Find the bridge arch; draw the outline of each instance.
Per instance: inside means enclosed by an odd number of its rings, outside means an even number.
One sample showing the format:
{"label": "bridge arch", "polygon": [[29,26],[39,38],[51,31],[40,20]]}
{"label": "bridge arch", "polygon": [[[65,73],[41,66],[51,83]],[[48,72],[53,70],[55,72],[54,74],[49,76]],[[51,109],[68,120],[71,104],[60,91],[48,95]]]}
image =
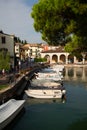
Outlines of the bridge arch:
{"label": "bridge arch", "polygon": [[46,58],[48,62],[53,63],[58,63],[67,64],[72,63],[76,63],[76,64],[81,62],[82,64],[87,63],[87,54],[86,52],[85,57],[83,56],[79,59],[72,55],[67,52],[57,52],[50,50],[52,51],[48,50],[50,51],[44,52],[41,53],[41,57],[44,58],[45,57]]}
{"label": "bridge arch", "polygon": [[74,63],[74,56],[70,54],[68,57],[68,63]]}
{"label": "bridge arch", "polygon": [[50,55],[45,55],[44,58],[46,58],[47,62],[50,62]]}
{"label": "bridge arch", "polygon": [[60,57],[60,61],[58,62],[62,63],[65,63],[66,61],[66,56],[63,54],[61,54]]}
{"label": "bridge arch", "polygon": [[58,61],[58,56],[54,54],[53,56],[52,54],[52,61],[53,63],[57,63]]}

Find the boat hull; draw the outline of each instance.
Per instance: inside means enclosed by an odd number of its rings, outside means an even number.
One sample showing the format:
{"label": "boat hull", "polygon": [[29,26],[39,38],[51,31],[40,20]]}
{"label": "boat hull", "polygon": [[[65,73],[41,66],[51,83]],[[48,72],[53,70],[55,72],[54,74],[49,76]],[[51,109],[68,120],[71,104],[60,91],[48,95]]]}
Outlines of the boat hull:
{"label": "boat hull", "polygon": [[7,126],[18,114],[22,109],[24,106],[25,100],[19,100],[17,101],[13,99],[11,99],[11,100],[1,106],[0,107],[0,130],[1,130]]}
{"label": "boat hull", "polygon": [[31,89],[33,90],[29,89],[25,91],[28,96],[34,98],[47,99],[53,99],[58,98],[62,98],[62,97],[65,93],[65,91],[62,92],[61,90],[35,90]]}

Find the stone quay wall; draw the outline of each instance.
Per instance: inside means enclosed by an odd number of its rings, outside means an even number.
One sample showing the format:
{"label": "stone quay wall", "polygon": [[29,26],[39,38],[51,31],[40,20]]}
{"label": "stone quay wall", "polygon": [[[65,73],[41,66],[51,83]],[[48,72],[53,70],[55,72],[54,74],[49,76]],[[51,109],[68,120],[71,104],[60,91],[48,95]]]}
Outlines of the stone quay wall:
{"label": "stone quay wall", "polygon": [[43,64],[42,66],[38,66],[31,69],[31,71],[27,71],[25,75],[24,73],[21,77],[20,75],[19,78],[10,84],[9,83],[9,88],[8,86],[7,90],[0,91],[0,104],[1,104],[7,101],[12,98],[16,98],[14,99],[19,98],[20,98],[20,97],[23,93],[26,88],[26,87],[28,84],[30,79],[33,78],[35,72],[37,72],[43,68],[47,67],[49,65],[44,66]]}

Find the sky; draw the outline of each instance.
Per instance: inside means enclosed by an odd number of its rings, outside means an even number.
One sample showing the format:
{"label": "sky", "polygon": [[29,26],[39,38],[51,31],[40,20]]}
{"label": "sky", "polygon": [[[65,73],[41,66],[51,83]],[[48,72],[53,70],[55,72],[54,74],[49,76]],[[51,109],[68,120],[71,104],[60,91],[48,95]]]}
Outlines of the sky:
{"label": "sky", "polygon": [[1,29],[4,33],[8,34],[12,34],[13,36],[13,34],[18,37],[22,40],[26,40],[29,43],[42,43],[44,42],[41,37],[41,34],[35,31],[34,27],[33,26],[34,21],[31,17],[32,6],[39,1],[37,0],[0,0],[0,31]]}

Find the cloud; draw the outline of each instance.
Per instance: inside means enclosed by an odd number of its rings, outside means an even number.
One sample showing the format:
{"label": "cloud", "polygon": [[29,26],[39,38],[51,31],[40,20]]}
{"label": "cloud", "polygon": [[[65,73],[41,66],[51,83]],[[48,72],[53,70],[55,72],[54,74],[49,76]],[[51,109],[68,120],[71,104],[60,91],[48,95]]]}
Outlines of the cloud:
{"label": "cloud", "polygon": [[2,30],[6,33],[11,34],[15,34],[18,38],[19,36],[21,40],[26,40],[31,43],[36,43],[40,42],[38,43],[42,42],[41,37],[42,36],[38,33],[36,33],[33,27],[33,20],[30,15],[31,13],[31,6],[28,5],[24,3],[24,0],[0,0],[0,30]]}

